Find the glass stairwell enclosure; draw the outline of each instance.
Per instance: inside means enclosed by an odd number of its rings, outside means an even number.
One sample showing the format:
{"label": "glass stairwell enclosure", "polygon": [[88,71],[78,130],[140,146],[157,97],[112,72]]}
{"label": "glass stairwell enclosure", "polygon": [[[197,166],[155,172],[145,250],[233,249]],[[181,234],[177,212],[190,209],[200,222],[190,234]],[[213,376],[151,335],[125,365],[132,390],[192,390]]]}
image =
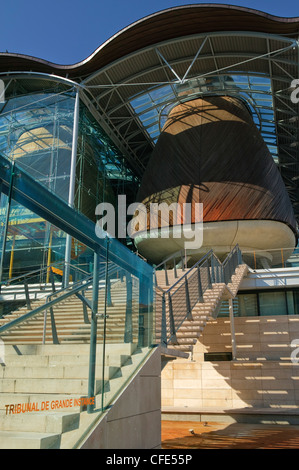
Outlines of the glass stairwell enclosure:
{"label": "glass stairwell enclosure", "polygon": [[[20,345],[21,355],[27,354],[26,345],[30,344],[33,367],[37,355],[48,355],[50,364],[55,365],[56,377],[53,368],[44,370],[44,378],[49,381],[47,392],[74,399],[95,397],[94,401],[89,401],[88,413],[106,410],[155,347],[153,268],[114,238],[98,238],[95,229],[95,206],[102,201],[113,201],[115,194],[110,175],[121,174],[117,152],[109,143],[101,129],[90,128],[92,122],[82,104],[79,112],[74,198],[73,204],[69,204],[69,191],[71,184],[70,164],[72,159],[75,99],[74,91],[59,83],[56,90],[32,90],[31,94],[20,94],[21,83],[12,83],[0,113],[0,149],[1,231],[0,250],[1,286],[0,299],[2,306],[16,291],[24,303],[8,310],[3,309],[0,318],[0,336],[6,346]],[[66,258],[67,240],[71,240],[70,259]],[[57,363],[62,354],[68,358],[64,364]],[[66,265],[69,265],[67,282],[62,282],[66,272]]]}
{"label": "glass stairwell enclosure", "polygon": [[[5,102],[0,104],[0,154],[9,161],[13,161],[29,175],[62,200],[70,203],[77,210],[95,222],[95,206],[103,201],[115,204],[115,189],[122,181],[134,181],[128,169],[124,173],[124,163],[121,155],[80,100],[79,105],[78,122],[75,122],[76,98],[76,89],[70,85],[40,78],[30,79],[21,76],[16,79],[6,79]],[[34,269],[46,262],[52,235],[48,224],[44,224],[33,220],[32,216],[15,203],[10,207],[9,220],[9,242],[6,246],[6,254],[3,263],[2,279],[9,278],[21,274],[27,269]],[[25,224],[27,232],[31,232],[34,240],[39,239],[40,249],[30,253],[30,265],[22,259],[28,257],[30,242],[22,242],[24,233],[19,235],[16,230],[16,225],[23,233]],[[8,218],[7,207],[8,199],[3,195],[0,202],[0,217],[3,230]],[[13,264],[9,265],[7,252],[13,250]],[[60,244],[66,248],[66,239],[61,238]],[[75,142],[72,141],[75,128],[77,133]],[[75,162],[75,171],[72,176],[73,159]],[[73,251],[78,253],[79,247],[74,247]],[[71,155],[76,145],[75,155]]]}

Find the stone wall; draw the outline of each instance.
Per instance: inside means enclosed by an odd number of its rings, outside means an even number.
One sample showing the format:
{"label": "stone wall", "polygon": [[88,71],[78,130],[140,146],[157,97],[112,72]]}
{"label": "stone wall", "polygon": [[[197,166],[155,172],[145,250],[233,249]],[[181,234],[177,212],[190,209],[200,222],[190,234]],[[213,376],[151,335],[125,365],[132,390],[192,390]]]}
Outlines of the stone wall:
{"label": "stone wall", "polygon": [[189,360],[178,359],[166,365],[162,372],[162,410],[171,407],[182,409],[234,409],[248,407],[262,408],[267,407],[294,407],[299,405],[299,364],[291,361],[291,353],[295,350],[291,346],[292,340],[299,338],[299,316],[278,316],[274,317],[257,317],[235,318],[235,333],[237,349],[237,357],[235,361],[204,362],[204,352],[231,352],[231,336],[229,319],[223,318],[208,322],[201,337],[197,342],[193,351],[193,357]]}

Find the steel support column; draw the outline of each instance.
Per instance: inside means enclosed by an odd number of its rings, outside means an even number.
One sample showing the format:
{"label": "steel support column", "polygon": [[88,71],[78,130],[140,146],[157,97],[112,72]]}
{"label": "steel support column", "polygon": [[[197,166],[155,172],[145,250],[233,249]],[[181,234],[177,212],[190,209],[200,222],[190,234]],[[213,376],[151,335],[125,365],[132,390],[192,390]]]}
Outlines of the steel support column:
{"label": "steel support column", "polygon": [[232,356],[233,360],[236,360],[236,345],[235,334],[234,319],[233,304],[233,300],[231,297],[229,300],[229,315],[230,319],[231,335],[232,352]]}
{"label": "steel support column", "polygon": [[[74,204],[75,186],[76,173],[77,151],[78,134],[79,124],[79,88],[77,88],[76,93],[74,111],[73,133],[72,140],[72,147],[71,160],[70,177],[69,190],[68,201],[68,205],[73,208]],[[71,254],[72,238],[68,233],[66,236],[65,263],[64,278],[64,287],[67,287],[69,283],[70,270]]]}
{"label": "steel support column", "polygon": [[94,258],[93,285],[93,289],[91,321],[90,342],[89,367],[88,392],[89,403],[87,406],[87,412],[90,413],[94,410],[95,404],[91,404],[90,402],[95,395],[95,379],[96,357],[97,330],[97,322],[98,304],[99,282],[99,256],[95,251]]}

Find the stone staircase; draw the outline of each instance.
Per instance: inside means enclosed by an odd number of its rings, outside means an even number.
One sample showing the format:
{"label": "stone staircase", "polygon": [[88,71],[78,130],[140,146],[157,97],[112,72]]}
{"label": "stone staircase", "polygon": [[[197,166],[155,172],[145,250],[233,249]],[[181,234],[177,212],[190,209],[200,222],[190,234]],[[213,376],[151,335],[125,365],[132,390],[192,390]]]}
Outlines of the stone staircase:
{"label": "stone staircase", "polygon": [[[95,413],[88,414],[84,405],[84,397],[87,398],[88,382],[89,345],[85,344],[67,345],[27,345],[6,345],[5,358],[5,364],[0,365],[0,449],[64,449],[76,448],[88,426],[101,417],[103,353],[102,346],[97,347]],[[114,344],[106,345],[104,375],[104,404],[108,404],[117,394],[122,386],[133,374],[146,352],[131,344]]]}
{"label": "stone staircase", "polygon": [[[107,308],[105,355],[104,360],[103,339],[103,318],[98,317],[97,340],[97,351],[95,377],[95,413],[87,413],[83,398],[87,399],[88,389],[90,341],[90,319],[91,311],[87,306],[87,316],[84,310],[82,300],[73,295],[53,307],[59,344],[53,344],[50,313],[48,311],[46,342],[42,344],[44,324],[44,312],[3,333],[0,340],[4,343],[4,362],[0,364],[0,449],[41,449],[76,448],[86,430],[94,421],[102,416],[102,398],[104,406],[110,403],[132,376],[148,352],[148,348],[137,347],[139,320],[138,290],[133,282],[132,321],[132,337],[130,342],[124,343],[126,310],[126,283],[116,279],[111,286],[111,304]],[[1,326],[27,313],[28,309],[24,306],[0,319]],[[105,288],[100,288],[99,293],[98,313],[103,315]],[[35,297],[30,304],[33,309],[44,304],[45,298]],[[90,302],[92,298],[92,289],[87,289],[83,294]]]}
{"label": "stone staircase", "polygon": [[[90,339],[90,318],[91,310],[87,307],[84,315],[84,306],[82,302],[76,295],[73,295],[53,307],[55,322],[59,343],[88,343]],[[125,282],[118,280],[111,285],[111,295],[112,305],[108,306],[106,312],[108,316],[106,323],[106,341],[110,343],[114,342],[118,343],[123,341],[125,330],[126,298],[127,298]],[[2,339],[5,344],[23,344],[27,343],[34,344],[40,344],[43,336],[44,322],[44,318],[45,312],[43,312],[3,334]],[[132,324],[133,336],[138,336],[138,292],[133,289],[132,314]],[[25,305],[0,319],[0,326],[4,325],[30,311]],[[53,343],[50,312],[48,310],[46,324],[46,343]],[[99,315],[104,314],[104,287],[99,292],[98,311]],[[98,319],[97,340],[102,343],[103,337],[103,319],[99,316]],[[31,301],[32,310],[45,304],[45,298],[42,298]],[[92,298],[92,289],[88,288],[84,294],[85,298],[91,302]]]}
{"label": "stone staircase", "polygon": [[[229,284],[221,283],[213,283],[211,288],[207,289],[203,296],[203,302],[198,302],[194,307],[192,311],[192,320],[185,320],[176,333],[177,343],[169,345],[172,349],[181,351],[187,353],[192,353],[194,345],[201,334],[207,322],[212,319],[217,317],[222,301],[236,296],[241,282],[248,270],[248,267],[245,263],[237,267],[233,275]],[[178,278],[175,277],[173,269],[167,271],[168,285],[166,284],[164,271],[159,271],[156,273],[157,285],[161,288],[166,291],[176,282],[178,288],[183,281],[179,279],[185,272],[181,270],[177,270],[177,274]],[[161,313],[157,307],[156,316],[156,337],[159,342],[161,335]]]}
{"label": "stone staircase", "polygon": [[[111,302],[106,311],[107,316],[105,354],[103,350],[103,319],[98,316],[96,373],[95,382],[95,413],[87,413],[85,400],[87,396],[88,388],[90,337],[90,309],[84,310],[82,300],[74,295],[54,306],[53,309],[59,344],[52,344],[51,320],[49,312],[47,318],[47,331],[45,345],[41,342],[44,325],[44,312],[2,334],[1,339],[4,343],[5,355],[0,367],[0,448],[5,449],[40,448],[64,449],[78,448],[87,429],[103,416],[101,403],[108,404],[112,402],[123,387],[128,382],[148,353],[148,348],[138,348],[139,309],[138,300],[138,289],[133,284],[132,319],[132,340],[129,344],[124,342],[127,301],[126,294],[126,283],[117,279],[111,286]],[[170,346],[174,351],[187,357],[208,320],[215,317],[223,299],[235,296],[243,277],[247,270],[247,266],[243,265],[237,268],[229,285],[217,283],[204,293],[204,302],[196,304],[192,311],[192,320],[185,320],[177,333],[178,344]],[[157,272],[157,282],[162,289],[167,290],[176,282],[180,285],[183,271],[177,270],[178,279],[170,269],[168,275],[169,286],[165,283],[164,273]],[[0,326],[27,312],[26,305],[0,319]],[[98,314],[104,314],[104,288],[99,290]],[[32,308],[42,305],[46,300],[36,297],[32,302]],[[92,300],[92,289],[87,289],[84,294],[87,299]],[[161,324],[160,320],[161,312],[156,311],[157,325]],[[159,327],[156,329],[156,342],[159,342]]]}

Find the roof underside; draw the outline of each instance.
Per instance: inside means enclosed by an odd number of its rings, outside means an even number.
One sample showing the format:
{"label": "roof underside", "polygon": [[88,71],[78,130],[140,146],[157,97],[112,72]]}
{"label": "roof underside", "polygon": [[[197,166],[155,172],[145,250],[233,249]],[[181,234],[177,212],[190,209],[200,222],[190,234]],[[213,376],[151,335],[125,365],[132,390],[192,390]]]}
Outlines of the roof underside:
{"label": "roof underside", "polygon": [[141,177],[146,166],[169,110],[179,102],[213,94],[237,96],[246,102],[278,166],[292,202],[297,220],[299,221],[299,139],[298,105],[291,101],[291,82],[299,78],[298,51],[299,19],[278,19],[262,13],[242,8],[219,5],[195,5],[187,7],[179,7],[152,15],[130,26],[113,37],[82,63],[71,66],[60,66],[32,58],[0,53],[0,73],[10,71],[11,78],[18,72],[30,71],[48,73],[70,78],[81,85],[82,97],[103,127],[123,153],[135,174]]}

